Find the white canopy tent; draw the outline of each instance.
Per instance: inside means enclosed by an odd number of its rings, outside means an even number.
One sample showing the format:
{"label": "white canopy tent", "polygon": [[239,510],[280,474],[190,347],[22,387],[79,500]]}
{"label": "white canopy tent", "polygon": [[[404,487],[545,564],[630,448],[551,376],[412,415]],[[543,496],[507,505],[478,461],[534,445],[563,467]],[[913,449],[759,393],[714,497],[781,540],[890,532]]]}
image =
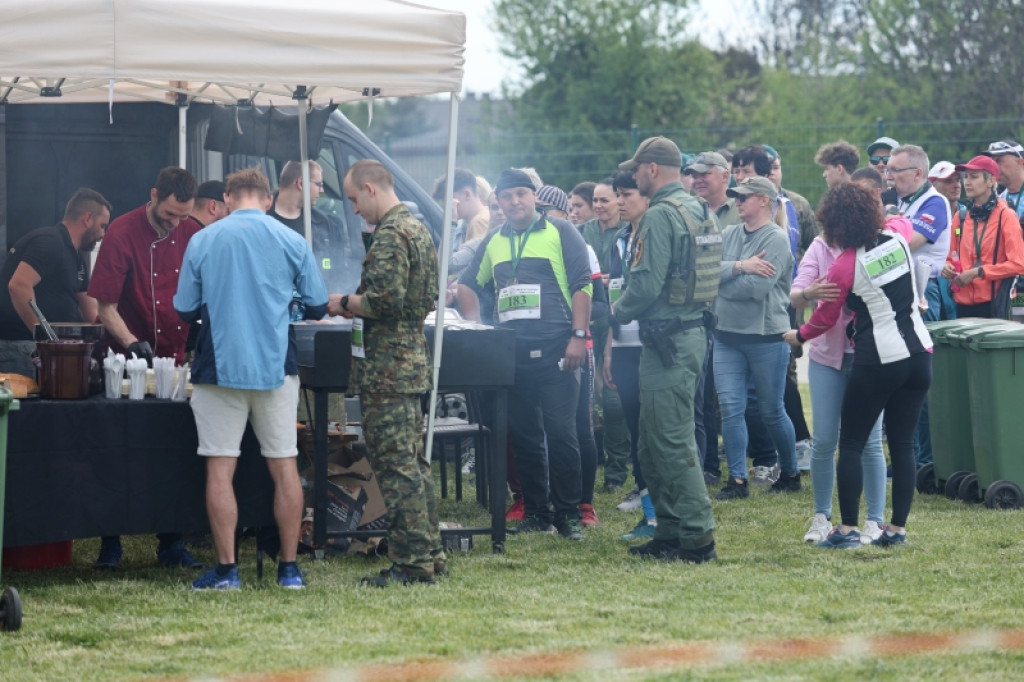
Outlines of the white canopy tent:
{"label": "white canopy tent", "polygon": [[[291,100],[298,101],[302,160],[306,160],[305,108],[315,101],[322,104],[372,98],[449,93],[451,101],[447,166],[448,178],[454,175],[458,98],[462,86],[466,24],[465,15],[395,0],[203,0],[15,0],[3,2],[4,21],[0,25],[0,103],[42,102],[57,103],[156,100],[179,106],[180,165],[184,166],[186,109],[191,101],[285,105]],[[451,195],[445,205],[439,281],[438,319],[443,320],[451,233]],[[436,402],[443,333],[439,323],[435,336],[432,405]],[[434,416],[430,409],[427,446],[430,457]],[[307,193],[305,210],[306,234],[310,238],[310,210]],[[303,163],[304,181],[308,187],[308,165]]]}

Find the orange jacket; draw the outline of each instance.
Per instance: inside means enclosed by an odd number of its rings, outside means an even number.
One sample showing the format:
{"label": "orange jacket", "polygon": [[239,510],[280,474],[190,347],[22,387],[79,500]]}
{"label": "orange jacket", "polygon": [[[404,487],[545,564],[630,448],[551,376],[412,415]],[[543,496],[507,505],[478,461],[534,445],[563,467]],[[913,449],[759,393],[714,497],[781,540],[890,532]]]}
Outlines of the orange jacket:
{"label": "orange jacket", "polygon": [[[958,253],[962,269],[969,269],[979,264],[983,266],[984,277],[976,277],[966,286],[953,293],[954,300],[959,304],[972,305],[990,302],[997,291],[1001,280],[1018,275],[1024,274],[1024,242],[1020,223],[1015,213],[1003,199],[999,199],[987,221],[978,222],[967,213],[962,222],[958,211],[954,213],[950,245],[946,262],[953,265],[953,254]],[[981,252],[979,260],[975,252],[975,229],[981,238]]]}

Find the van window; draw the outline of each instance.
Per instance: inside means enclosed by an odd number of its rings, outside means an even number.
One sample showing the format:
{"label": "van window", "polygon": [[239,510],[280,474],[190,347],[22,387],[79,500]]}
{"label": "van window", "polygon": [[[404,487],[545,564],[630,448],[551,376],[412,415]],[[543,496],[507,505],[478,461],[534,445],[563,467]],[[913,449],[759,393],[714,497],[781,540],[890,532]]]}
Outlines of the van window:
{"label": "van window", "polygon": [[352,293],[359,286],[362,262],[365,256],[365,247],[362,239],[363,221],[355,216],[349,201],[344,196],[342,189],[343,172],[336,161],[335,146],[325,142],[317,160],[323,171],[324,190],[314,208],[314,216],[322,219],[321,229],[314,229],[314,239],[313,250],[321,266],[321,270],[330,293]]}

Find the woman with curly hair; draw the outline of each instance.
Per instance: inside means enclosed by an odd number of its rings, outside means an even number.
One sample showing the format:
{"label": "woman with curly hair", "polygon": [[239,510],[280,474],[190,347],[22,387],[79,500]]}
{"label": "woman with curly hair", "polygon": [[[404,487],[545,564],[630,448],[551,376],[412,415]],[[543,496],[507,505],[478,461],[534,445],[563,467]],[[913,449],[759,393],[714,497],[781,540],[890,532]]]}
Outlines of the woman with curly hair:
{"label": "woman with curly hair", "polygon": [[854,363],[843,400],[837,472],[841,522],[818,546],[828,548],[857,548],[862,545],[858,528],[859,504],[863,483],[861,457],[872,428],[882,411],[893,471],[891,521],[872,544],[884,546],[906,543],[905,527],[915,488],[914,433],[921,407],[931,382],[931,340],[918,309],[919,298],[910,248],[902,235],[887,230],[875,196],[864,188],[850,183],[841,183],[828,191],[818,211],[826,243],[843,251],[828,270],[827,281],[835,284],[839,295],[819,306],[807,323],[782,335],[794,347],[825,333],[841,318],[844,305],[855,316],[847,329],[854,346]]}

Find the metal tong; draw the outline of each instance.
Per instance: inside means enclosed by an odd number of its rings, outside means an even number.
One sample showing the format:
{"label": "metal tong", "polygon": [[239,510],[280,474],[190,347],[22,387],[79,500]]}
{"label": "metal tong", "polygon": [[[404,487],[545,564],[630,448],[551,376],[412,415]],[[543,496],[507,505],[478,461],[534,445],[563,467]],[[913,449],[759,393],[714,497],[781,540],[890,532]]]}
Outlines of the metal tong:
{"label": "metal tong", "polygon": [[28,303],[37,317],[41,326],[46,333],[50,340],[55,342],[59,340],[57,335],[48,322],[40,309],[34,300],[30,299]]}

